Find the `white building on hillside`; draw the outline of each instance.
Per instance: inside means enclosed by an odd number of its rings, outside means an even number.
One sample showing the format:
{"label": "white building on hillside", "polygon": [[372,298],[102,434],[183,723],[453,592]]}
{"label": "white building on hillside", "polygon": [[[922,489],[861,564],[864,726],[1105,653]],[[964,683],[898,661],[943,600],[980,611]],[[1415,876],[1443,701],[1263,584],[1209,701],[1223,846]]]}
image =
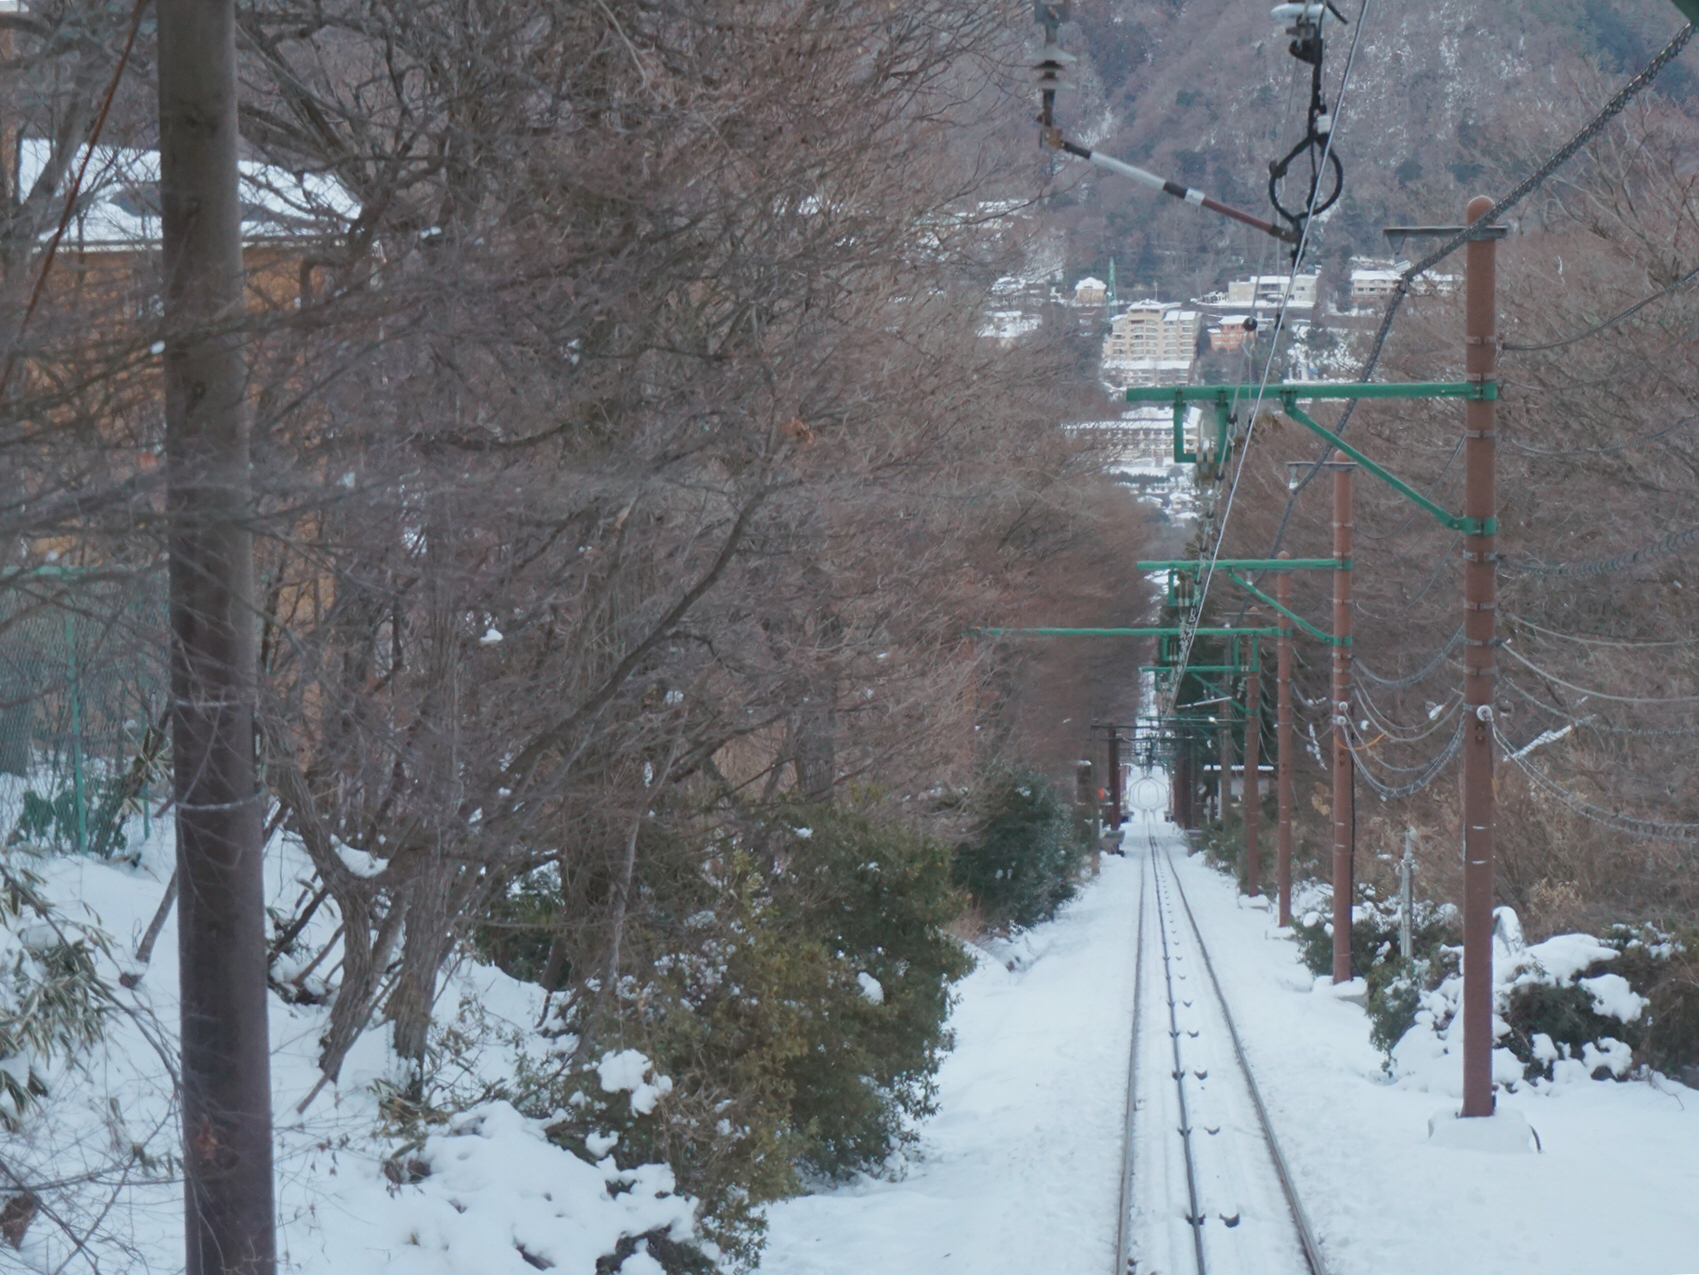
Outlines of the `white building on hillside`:
{"label": "white building on hillside", "polygon": [[1282,275],[1253,276],[1247,279],[1230,281],[1224,302],[1229,306],[1268,309],[1278,308],[1290,285],[1291,295],[1287,308],[1294,309],[1314,308],[1317,299],[1319,272],[1309,272],[1294,276]]}
{"label": "white building on hillside", "polygon": [[1111,321],[1111,331],[1102,346],[1102,369],[1105,379],[1120,385],[1179,385],[1188,383],[1195,360],[1200,323],[1200,312],[1151,299],[1133,304]]}

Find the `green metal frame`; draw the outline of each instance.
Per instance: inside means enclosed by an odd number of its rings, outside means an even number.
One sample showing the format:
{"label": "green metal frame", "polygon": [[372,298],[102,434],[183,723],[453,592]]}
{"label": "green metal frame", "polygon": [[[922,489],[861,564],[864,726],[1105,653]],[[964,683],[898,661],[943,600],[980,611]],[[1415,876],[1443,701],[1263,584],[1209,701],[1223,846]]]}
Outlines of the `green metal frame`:
{"label": "green metal frame", "polygon": [[[1280,382],[1272,385],[1136,387],[1125,390],[1127,402],[1170,402],[1174,405],[1173,456],[1175,463],[1200,463],[1198,454],[1185,449],[1184,425],[1186,408],[1191,403],[1213,403],[1217,416],[1216,447],[1211,463],[1224,463],[1230,451],[1231,413],[1237,402],[1278,400],[1282,412],[1322,438],[1452,530],[1475,535],[1497,534],[1496,519],[1467,519],[1448,512],[1296,407],[1299,401],[1362,399],[1413,399],[1446,398],[1494,402],[1498,397],[1498,383],[1489,377],[1477,381],[1389,383],[1327,382]],[[1699,0],[1690,0],[1698,10]]]}
{"label": "green metal frame", "polygon": [[[1177,626],[1153,627],[1104,628],[1038,627],[1027,628],[987,627],[972,630],[973,634],[995,636],[1074,636],[1097,637],[1155,637],[1184,634],[1188,630]],[[1203,636],[1278,636],[1281,629],[1268,627],[1215,628],[1201,627],[1191,632]]]}

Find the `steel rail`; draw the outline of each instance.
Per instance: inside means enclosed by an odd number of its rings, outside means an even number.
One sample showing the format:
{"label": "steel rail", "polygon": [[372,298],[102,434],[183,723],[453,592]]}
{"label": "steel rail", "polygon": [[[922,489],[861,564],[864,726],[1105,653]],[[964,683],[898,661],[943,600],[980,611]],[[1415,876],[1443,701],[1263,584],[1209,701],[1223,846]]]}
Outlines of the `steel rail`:
{"label": "steel rail", "polygon": [[[1313,1275],[1330,1275],[1307,1215],[1298,1196],[1265,1105],[1249,1065],[1228,1004],[1195,917],[1168,852],[1164,850],[1163,855],[1169,862],[1169,874],[1189,921],[1230,1037],[1236,1059],[1257,1113],[1276,1173],[1289,1208],[1303,1253]],[[1147,834],[1150,840],[1153,872],[1156,864],[1156,839],[1150,828],[1147,814]],[[1200,1273],[1203,1271],[1200,1240]]]}
{"label": "steel rail", "polygon": [[[1196,1170],[1192,1140],[1192,1129],[1187,1111],[1184,1062],[1181,1055],[1169,936],[1163,913],[1162,885],[1157,879],[1157,905],[1159,929],[1163,950],[1163,965],[1169,1012],[1169,1026],[1173,1058],[1173,1078],[1176,1085],[1180,1117],[1180,1132],[1184,1154],[1189,1200],[1187,1221],[1193,1237],[1198,1275],[1208,1275],[1202,1233],[1204,1219],[1200,1212]],[[1152,838],[1151,873],[1153,880],[1157,878],[1154,839]],[[1147,833],[1151,815],[1146,811]]]}
{"label": "steel rail", "polygon": [[1139,916],[1135,941],[1133,1015],[1130,1035],[1129,1064],[1124,1125],[1124,1150],[1117,1229],[1116,1260],[1112,1275],[1127,1275],[1129,1267],[1134,1177],[1137,1067],[1142,994],[1145,914],[1148,877],[1141,865],[1141,879],[1139,897]]}

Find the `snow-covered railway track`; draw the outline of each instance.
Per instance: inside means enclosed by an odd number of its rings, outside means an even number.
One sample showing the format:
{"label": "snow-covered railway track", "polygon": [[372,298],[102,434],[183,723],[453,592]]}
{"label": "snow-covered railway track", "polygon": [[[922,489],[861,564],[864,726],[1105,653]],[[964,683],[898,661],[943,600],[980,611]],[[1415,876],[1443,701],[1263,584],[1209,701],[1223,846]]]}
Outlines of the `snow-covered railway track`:
{"label": "snow-covered railway track", "polygon": [[1328,1275],[1290,1179],[1198,927],[1151,813],[1145,814],[1133,1043],[1130,1060],[1127,1147],[1117,1261],[1120,1275]]}

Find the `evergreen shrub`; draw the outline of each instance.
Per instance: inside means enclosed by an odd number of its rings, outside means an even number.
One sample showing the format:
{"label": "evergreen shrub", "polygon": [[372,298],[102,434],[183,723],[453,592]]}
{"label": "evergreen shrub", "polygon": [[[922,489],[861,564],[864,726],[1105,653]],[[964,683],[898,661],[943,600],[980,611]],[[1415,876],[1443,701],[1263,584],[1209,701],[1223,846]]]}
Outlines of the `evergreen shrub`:
{"label": "evergreen shrub", "polygon": [[1093,848],[1090,827],[1063,793],[1046,776],[1028,770],[1011,769],[994,772],[983,785],[979,816],[969,839],[955,849],[952,865],[953,881],[968,892],[981,912],[993,923],[1027,927],[1051,918],[1060,906],[1075,895],[1080,869]]}
{"label": "evergreen shrub", "polygon": [[[1389,1056],[1397,1042],[1414,1024],[1422,995],[1460,969],[1453,946],[1462,939],[1454,907],[1416,900],[1412,918],[1412,958],[1406,962],[1400,951],[1400,906],[1397,897],[1379,897],[1371,886],[1360,886],[1352,926],[1352,975],[1365,979],[1369,989],[1365,1009],[1371,1021],[1371,1041]],[[1317,977],[1331,973],[1333,952],[1330,891],[1324,885],[1318,892],[1328,912],[1312,911],[1295,920],[1292,929],[1306,967]]]}
{"label": "evergreen shrub", "polygon": [[[559,1019],[561,1058],[529,1067],[515,1082],[523,1110],[555,1116],[551,1137],[592,1161],[610,1153],[621,1168],[662,1160],[674,1169],[680,1190],[698,1199],[702,1233],[728,1268],[750,1269],[760,1252],[762,1204],[799,1192],[810,1178],[841,1179],[881,1171],[914,1136],[914,1123],[934,1109],[936,1071],[949,1044],[950,986],[971,964],[944,928],[960,914],[964,899],[950,882],[950,854],[940,842],[884,823],[868,808],[795,805],[755,814],[693,846],[676,834],[654,833],[640,844],[634,904],[627,923],[623,979],[612,989],[585,980]],[[627,1093],[602,1091],[595,1066],[606,1051],[638,1048],[673,1085],[648,1111],[637,1111]],[[651,1243],[648,1250],[674,1275],[707,1269],[703,1255],[686,1246]],[[508,944],[518,966],[535,966],[537,945]]]}

